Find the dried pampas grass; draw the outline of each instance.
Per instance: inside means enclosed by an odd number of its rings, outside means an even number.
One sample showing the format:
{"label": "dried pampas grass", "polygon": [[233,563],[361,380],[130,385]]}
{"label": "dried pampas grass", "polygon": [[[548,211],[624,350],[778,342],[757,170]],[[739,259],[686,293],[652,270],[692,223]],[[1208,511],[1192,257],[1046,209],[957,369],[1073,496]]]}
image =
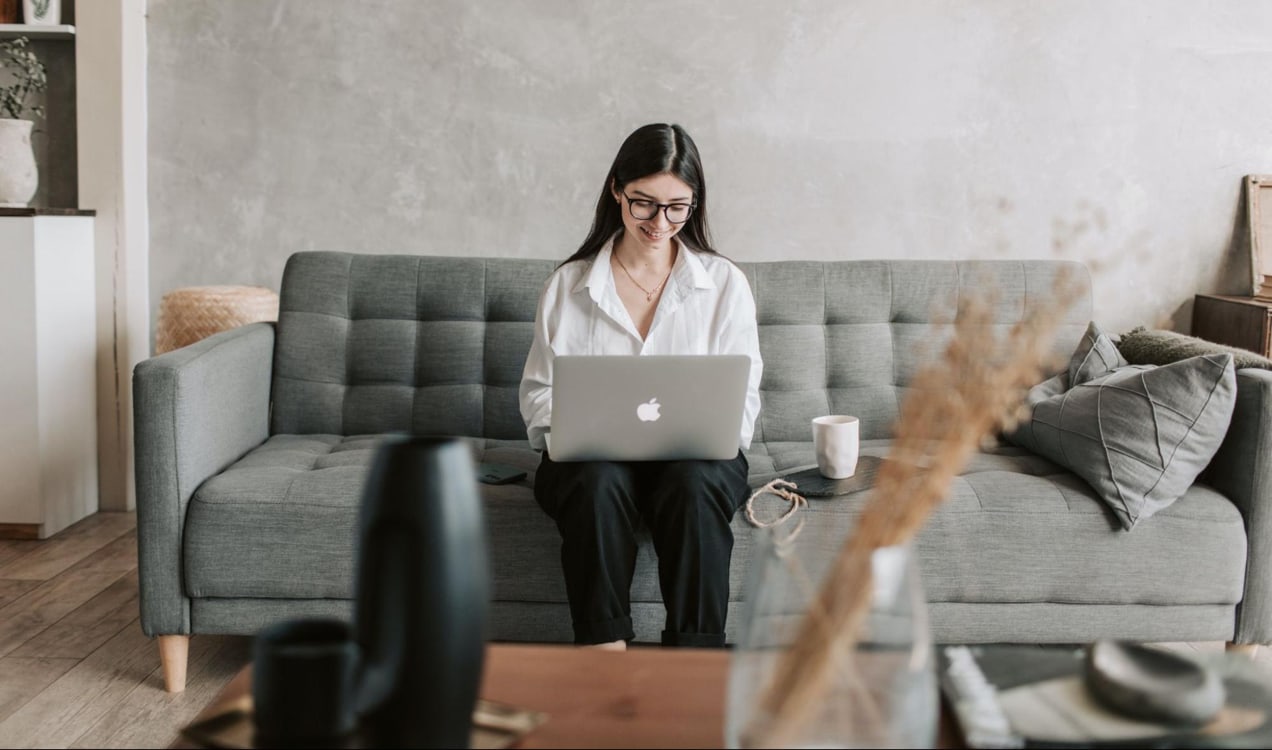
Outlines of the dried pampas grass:
{"label": "dried pampas grass", "polygon": [[[1060,274],[1050,295],[1027,310],[1023,319],[1001,335],[993,324],[993,299],[973,298],[960,301],[953,325],[953,334],[941,353],[915,375],[894,429],[894,442],[887,460],[879,471],[873,493],[799,627],[794,643],[781,657],[757,707],[765,719],[762,737],[747,736],[748,743],[776,747],[787,746],[824,701],[834,670],[844,668],[840,655],[852,653],[872,599],[871,558],[876,549],[902,544],[912,539],[947,493],[951,482],[988,435],[1017,423],[1025,391],[1040,380],[1054,365],[1049,354],[1054,333],[1082,289],[1074,276]],[[875,706],[860,706],[860,717],[882,716]]]}

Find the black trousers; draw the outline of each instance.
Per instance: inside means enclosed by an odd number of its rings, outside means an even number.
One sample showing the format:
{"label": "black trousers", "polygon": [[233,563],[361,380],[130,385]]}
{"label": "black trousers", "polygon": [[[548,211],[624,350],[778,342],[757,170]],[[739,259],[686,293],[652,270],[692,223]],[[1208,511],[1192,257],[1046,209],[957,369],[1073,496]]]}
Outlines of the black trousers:
{"label": "black trousers", "polygon": [[535,478],[535,498],[546,513],[554,519],[562,537],[561,557],[576,643],[591,644],[634,639],[630,608],[630,590],[637,552],[636,531],[642,520],[650,530],[658,560],[660,586],[668,618],[661,638],[664,645],[723,647],[728,598],[729,568],[734,539],[729,522],[748,496],[748,462],[740,452],[735,459],[716,461],[614,462],[553,462],[545,452]]}

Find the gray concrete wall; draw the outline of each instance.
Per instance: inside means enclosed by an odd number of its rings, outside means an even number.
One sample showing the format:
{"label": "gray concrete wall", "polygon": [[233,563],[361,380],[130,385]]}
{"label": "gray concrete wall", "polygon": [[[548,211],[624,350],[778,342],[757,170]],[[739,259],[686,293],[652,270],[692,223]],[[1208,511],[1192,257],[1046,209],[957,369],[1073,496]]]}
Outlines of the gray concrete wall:
{"label": "gray concrete wall", "polygon": [[309,250],[564,258],[581,242],[613,153],[630,130],[649,121],[685,124],[700,146],[709,180],[713,228],[721,250],[738,260],[894,258],[1078,257],[1096,268],[1097,318],[1115,333],[1141,323],[1187,329],[1194,293],[1248,293],[1249,258],[1240,205],[1242,175],[1272,172],[1272,3],[1256,0],[1054,0],[1028,3],[997,0],[795,0],[791,2],[548,0],[149,0],[151,306],[173,287],[200,284],[277,284],[287,255]]}

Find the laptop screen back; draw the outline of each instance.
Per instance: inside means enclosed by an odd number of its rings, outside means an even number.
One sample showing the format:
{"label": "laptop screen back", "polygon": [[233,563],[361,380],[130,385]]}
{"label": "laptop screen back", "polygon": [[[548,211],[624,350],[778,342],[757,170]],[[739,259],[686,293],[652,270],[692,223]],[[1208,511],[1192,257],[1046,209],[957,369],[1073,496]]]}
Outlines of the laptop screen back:
{"label": "laptop screen back", "polygon": [[548,441],[549,454],[553,461],[733,459],[737,454],[751,360],[743,355],[562,356],[554,359],[552,421]]}

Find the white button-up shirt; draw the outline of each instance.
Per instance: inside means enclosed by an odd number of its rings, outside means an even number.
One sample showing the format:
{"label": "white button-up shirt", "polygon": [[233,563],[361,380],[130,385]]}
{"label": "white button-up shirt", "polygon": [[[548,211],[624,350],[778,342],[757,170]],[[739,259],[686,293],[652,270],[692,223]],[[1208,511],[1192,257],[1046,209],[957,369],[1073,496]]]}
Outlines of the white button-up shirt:
{"label": "white button-up shirt", "polygon": [[754,298],[744,273],[730,261],[718,255],[694,252],[678,241],[679,251],[646,337],[643,341],[616,289],[610,261],[614,238],[590,260],[570,262],[555,271],[546,282],[537,309],[533,342],[525,364],[519,394],[521,411],[532,448],[546,449],[545,435],[551,424],[553,359],[559,355],[745,354],[751,358],[751,366],[739,444],[743,450],[750,446],[759,409],[759,387],[762,371]]}

